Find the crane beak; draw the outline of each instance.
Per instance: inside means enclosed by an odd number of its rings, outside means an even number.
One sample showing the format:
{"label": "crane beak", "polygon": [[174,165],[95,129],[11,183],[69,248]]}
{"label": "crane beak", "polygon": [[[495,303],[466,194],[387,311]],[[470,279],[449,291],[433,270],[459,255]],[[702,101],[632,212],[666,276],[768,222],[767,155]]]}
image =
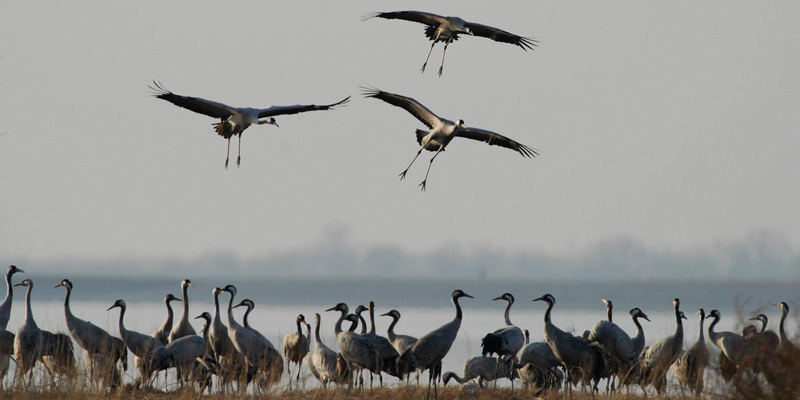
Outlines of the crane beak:
{"label": "crane beak", "polygon": [[19,268],[17,268],[17,272],[20,273],[25,273],[25,271]]}
{"label": "crane beak", "polygon": [[117,304],[113,305],[106,310],[109,311],[114,308],[118,306],[116,305]]}
{"label": "crane beak", "polygon": [[[60,282],[60,283],[55,286],[54,287],[54,288],[58,288],[59,287],[64,286],[63,283]],[[15,286],[17,286],[16,284]]]}
{"label": "crane beak", "polygon": [[243,304],[245,303],[240,303],[236,305],[231,308],[237,308],[245,305]]}
{"label": "crane beak", "polygon": [[331,307],[333,308],[330,308],[324,311],[328,312],[331,311],[335,311],[338,309],[335,307]]}
{"label": "crane beak", "polygon": [[391,312],[386,312],[388,313],[380,314],[380,316],[391,316]]}
{"label": "crane beak", "polygon": [[538,298],[531,300],[534,302],[538,301],[542,301],[544,300],[544,296],[542,296]]}
{"label": "crane beak", "polygon": [[21,286],[25,286],[25,284],[21,282],[13,285],[14,287]]}
{"label": "crane beak", "polygon": [[182,302],[183,300],[181,298],[173,297],[174,302],[175,301],[178,301]]}
{"label": "crane beak", "polygon": [[465,293],[464,292],[463,297],[472,298],[474,299],[474,297]]}
{"label": "crane beak", "polygon": [[492,301],[500,300],[504,300],[505,299],[501,296],[498,297],[494,298],[493,297]]}
{"label": "crane beak", "polygon": [[203,315],[200,315],[194,318],[195,319],[199,319],[203,318]]}

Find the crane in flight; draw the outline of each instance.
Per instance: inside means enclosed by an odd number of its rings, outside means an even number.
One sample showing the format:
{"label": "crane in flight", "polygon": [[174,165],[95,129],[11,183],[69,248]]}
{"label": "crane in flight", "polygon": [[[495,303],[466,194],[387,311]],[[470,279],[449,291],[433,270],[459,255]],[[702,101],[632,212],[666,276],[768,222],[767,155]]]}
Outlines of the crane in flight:
{"label": "crane in flight", "polygon": [[266,108],[242,108],[229,106],[221,103],[196,97],[178,95],[168,90],[159,82],[154,81],[152,85],[148,85],[154,97],[167,101],[182,108],[215,118],[219,118],[220,122],[213,124],[218,135],[228,140],[228,150],[224,167],[228,167],[231,137],[239,135],[239,153],[237,157],[237,168],[241,164],[241,139],[243,131],[253,124],[259,125],[268,124],[278,126],[274,116],[296,114],[310,111],[327,110],[349,103],[350,96],[336,103],[324,105],[305,105],[273,106]]}
{"label": "crane in flight", "polygon": [[368,88],[362,87],[365,97],[379,99],[392,105],[405,109],[431,130],[427,131],[417,128],[416,133],[417,142],[421,147],[409,166],[399,175],[401,180],[405,178],[408,170],[423,150],[435,152],[429,163],[425,178],[419,185],[422,191],[426,191],[426,183],[431,166],[435,158],[443,151],[453,138],[462,137],[485,142],[490,145],[501,146],[515,151],[524,157],[532,158],[538,155],[538,150],[529,147],[497,133],[482,129],[465,126],[464,120],[460,119],[456,122],[439,117],[419,102],[412,98],[382,91],[373,87]]}
{"label": "crane in flight", "polygon": [[448,16],[446,17],[431,13],[418,11],[396,11],[392,12],[380,12],[367,14],[362,17],[362,22],[376,17],[387,19],[397,19],[425,24],[425,34],[432,43],[427,58],[421,69],[424,72],[434,46],[438,42],[444,42],[444,47],[442,61],[438,74],[441,78],[447,48],[449,44],[459,39],[460,34],[484,37],[497,42],[506,43],[518,46],[526,51],[537,46],[538,41],[532,38],[522,37],[494,27],[466,21],[458,17]]}

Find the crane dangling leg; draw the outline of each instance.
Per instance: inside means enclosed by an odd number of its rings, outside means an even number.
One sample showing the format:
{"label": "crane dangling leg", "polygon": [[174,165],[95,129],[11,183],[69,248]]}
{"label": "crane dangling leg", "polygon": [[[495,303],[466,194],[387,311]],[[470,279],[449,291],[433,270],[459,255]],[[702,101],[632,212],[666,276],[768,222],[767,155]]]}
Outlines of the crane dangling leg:
{"label": "crane dangling leg", "polygon": [[225,167],[227,170],[229,161],[230,143],[230,138],[228,138],[228,148],[226,156]]}
{"label": "crane dangling leg", "polygon": [[443,151],[444,147],[445,146],[441,146],[434,156],[431,158],[424,180],[418,185],[421,186],[421,190],[424,191],[426,190],[426,184],[431,167],[433,162],[438,155]]}
{"label": "crane dangling leg", "polygon": [[441,77],[442,75],[444,62],[447,48],[448,47],[450,42],[449,41],[445,43],[442,60],[438,73],[438,76]]}
{"label": "crane dangling leg", "polygon": [[422,71],[424,73],[426,66],[428,62],[436,41],[434,40],[432,44],[428,54],[426,58],[426,60],[421,69],[421,73]]}
{"label": "crane dangling leg", "polygon": [[243,136],[240,132],[239,137],[239,145],[237,159],[237,163],[236,161],[237,168],[240,167],[241,155],[241,146],[242,136]]}
{"label": "crane dangling leg", "polygon": [[400,176],[400,180],[403,180],[405,177],[407,173],[407,172],[421,153],[424,149],[422,146],[412,161],[409,165],[399,176]]}

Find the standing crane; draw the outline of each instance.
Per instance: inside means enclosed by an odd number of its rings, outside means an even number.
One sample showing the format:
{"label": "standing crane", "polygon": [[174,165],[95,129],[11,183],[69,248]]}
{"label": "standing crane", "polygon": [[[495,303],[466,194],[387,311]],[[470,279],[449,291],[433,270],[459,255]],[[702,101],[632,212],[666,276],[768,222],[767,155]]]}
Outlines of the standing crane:
{"label": "standing crane", "polygon": [[310,338],[302,333],[302,325],[307,323],[303,314],[299,314],[296,319],[296,332],[290,332],[283,338],[282,347],[282,351],[287,363],[287,372],[289,379],[289,385],[290,391],[292,382],[291,363],[297,363],[297,369],[296,386],[299,385],[300,366],[305,356],[309,353],[310,343]]}
{"label": "standing crane", "polygon": [[435,152],[429,163],[425,178],[419,185],[424,192],[432,163],[435,159],[447,146],[454,137],[462,137],[480,141],[514,150],[524,157],[532,158],[538,155],[538,151],[499,134],[491,131],[465,126],[464,120],[460,119],[456,122],[439,117],[419,102],[412,98],[386,92],[373,88],[364,88],[364,96],[368,98],[375,98],[404,109],[410,113],[431,130],[416,130],[417,142],[421,147],[409,166],[399,175],[401,180],[405,178],[406,174],[423,150]]}
{"label": "standing crane", "polygon": [[581,372],[584,384],[591,382],[593,392],[597,391],[598,382],[606,373],[607,367],[605,357],[598,344],[593,344],[586,339],[577,337],[560,329],[551,322],[551,312],[556,300],[551,294],[546,294],[532,301],[543,301],[548,305],[544,318],[544,337],[554,354],[562,364],[567,372],[567,385],[576,370]]}
{"label": "standing crane", "polygon": [[[613,391],[614,387],[611,383],[613,378],[617,377],[621,379],[632,372],[630,371],[638,366],[638,354],[636,354],[634,343],[628,334],[612,321],[613,304],[611,300],[602,299],[603,303],[606,304],[608,320],[599,321],[592,328],[588,337],[589,341],[596,342],[603,346],[608,355],[609,372],[612,377],[608,381]],[[606,390],[608,393],[609,387],[607,384]]]}
{"label": "standing crane", "polygon": [[705,318],[705,311],[701,307],[696,314],[699,315],[699,333],[698,340],[686,351],[677,359],[673,367],[674,372],[680,384],[687,387],[699,397],[704,389],[704,372],[708,364],[710,356],[708,348],[705,342],[704,322]]}
{"label": "standing crane", "polygon": [[189,306],[188,287],[194,287],[194,284],[188,279],[184,279],[181,283],[181,288],[183,299],[183,312],[177,324],[173,326],[168,337],[168,343],[179,338],[190,335],[196,335],[196,331],[189,322]]}
{"label": "standing crane", "polygon": [[25,279],[14,286],[23,286],[27,287],[25,301],[25,313],[24,322],[18,329],[14,339],[14,357],[17,364],[17,377],[24,381],[24,376],[30,372],[28,379],[28,386],[33,382],[33,368],[40,357],[42,349],[42,334],[34,319],[31,307],[31,294],[33,287],[33,282],[29,279]]}
{"label": "standing crane", "polygon": [[[480,389],[485,389],[484,383],[494,381],[501,376],[507,376],[514,375],[515,369],[508,370],[513,364],[509,362],[499,362],[498,358],[487,356],[477,356],[469,359],[464,362],[462,377],[451,371],[443,373],[443,384],[446,386],[452,378],[462,385],[463,385],[476,379]],[[508,358],[508,356],[503,356],[503,358]]]}
{"label": "standing crane", "polygon": [[455,318],[449,322],[423,336],[409,349],[399,356],[397,363],[400,373],[409,373],[415,370],[429,370],[429,382],[425,400],[429,398],[431,386],[433,384],[435,398],[438,398],[438,389],[437,380],[441,375],[442,361],[449,351],[458,334],[463,316],[459,301],[461,297],[474,298],[460,289],[456,289],[451,294],[451,300],[456,310]]}
{"label": "standing crane", "polygon": [[772,305],[780,308],[782,312],[779,327],[779,333],[780,341],[779,350],[791,358],[800,357],[800,350],[797,345],[791,342],[785,330],[785,321],[787,318],[789,311],[789,305],[785,302],[780,302]]}
{"label": "standing crane", "polygon": [[230,294],[227,315],[228,335],[235,349],[244,356],[248,364],[254,369],[256,373],[269,370],[268,365],[269,362],[268,355],[269,350],[265,343],[253,332],[235,321],[233,314],[233,302],[238,289],[233,285],[227,285],[222,289]]}
{"label": "standing crane", "polygon": [[267,368],[264,372],[267,386],[279,382],[282,376],[283,368],[283,360],[280,354],[266,337],[250,325],[248,321],[249,315],[255,307],[255,305],[253,301],[249,299],[243,299],[240,304],[233,307],[245,306],[246,310],[243,316],[243,326],[257,336],[258,339],[263,343],[266,348],[266,362]]}
{"label": "standing crane", "polygon": [[[363,336],[350,331],[342,331],[342,322],[347,318],[349,311],[348,306],[344,303],[338,303],[337,305],[325,311],[339,311],[341,314],[335,325],[335,332],[339,348],[340,355],[344,358],[348,367],[349,371],[353,372],[359,369],[366,369],[372,373],[380,374],[382,368],[380,355],[372,344]],[[352,380],[348,383],[352,388]]]}
{"label": "standing crane", "polygon": [[[402,381],[402,374],[398,373],[396,361],[399,356],[398,352],[392,345],[387,338],[377,335],[376,331],[374,309],[374,302],[370,301],[368,304],[369,308],[370,326],[369,332],[364,335],[373,345],[380,355],[382,362],[382,371],[391,375],[400,378]],[[380,383],[382,387],[382,375],[379,374]]]}
{"label": "standing crane", "polygon": [[[70,299],[73,288],[72,282],[68,279],[63,279],[56,287],[64,287],[66,291],[64,306],[66,324],[70,334],[80,347],[84,349],[87,353],[87,358],[90,364],[90,380],[95,381],[94,371],[101,371],[107,372],[109,368],[105,365],[101,368],[96,362],[101,362],[116,365],[116,362],[122,362],[123,370],[127,371],[127,350],[124,343],[114,338],[104,330],[89,322],[76,317],[72,314],[70,306]],[[113,384],[113,380],[107,380],[108,384]]]}
{"label": "standing crane", "polygon": [[[516,355],[523,346],[525,342],[525,338],[524,334],[520,328],[512,324],[510,320],[510,310],[515,300],[513,295],[509,293],[505,293],[492,301],[503,300],[507,302],[504,315],[505,327],[488,334],[481,340],[482,352],[483,356],[494,354],[498,354],[496,365],[500,365],[501,357],[506,355],[510,364],[504,369],[506,377],[511,380],[512,388],[513,393],[514,370],[512,367],[516,362]],[[499,369],[496,373],[500,374]]]}
{"label": "standing crane", "polygon": [[[23,270],[14,265],[10,265],[7,269],[5,276],[5,280],[7,291],[6,295],[2,303],[0,303],[0,331],[4,331],[7,327],[11,311],[13,299],[13,286],[11,281],[12,277],[15,273],[24,273]],[[13,352],[6,354],[0,354],[0,390],[2,387],[2,383],[7,373],[10,366],[10,362]],[[13,337],[11,342],[13,346]],[[14,335],[10,331],[9,334]]]}
{"label": "standing crane", "polygon": [[331,382],[340,382],[336,369],[336,353],[326,346],[322,341],[320,335],[321,318],[319,313],[315,313],[314,350],[305,357],[305,362],[310,371],[316,372],[314,375],[322,384],[324,388],[327,388],[327,384]]}
{"label": "standing crane", "polygon": [[397,19],[425,24],[425,35],[432,43],[427,58],[421,69],[424,72],[434,46],[438,42],[444,42],[444,48],[442,62],[438,74],[441,78],[447,48],[449,44],[459,39],[459,34],[484,37],[500,43],[506,43],[518,46],[526,51],[537,46],[538,41],[530,38],[522,37],[494,27],[466,21],[458,17],[436,15],[432,13],[416,11],[397,11],[393,12],[381,12],[368,14],[362,17],[362,22],[375,17],[387,19]]}
{"label": "standing crane", "polygon": [[160,327],[150,335],[158,340],[164,345],[169,344],[169,335],[172,329],[173,323],[173,310],[169,302],[176,301],[182,301],[182,299],[176,297],[172,294],[167,294],[163,301],[167,309],[167,317]]}
{"label": "standing crane", "polygon": [[196,97],[178,95],[166,89],[159,83],[154,81],[152,86],[148,86],[153,92],[153,96],[194,112],[214,118],[218,118],[221,122],[213,124],[217,134],[228,140],[228,151],[224,167],[228,167],[231,137],[239,135],[239,153],[236,164],[240,167],[241,159],[241,142],[242,134],[249,126],[254,124],[258,125],[267,124],[278,126],[274,116],[296,114],[310,111],[327,110],[349,103],[350,96],[336,103],[325,105],[307,105],[273,106],[266,108],[242,108],[229,106],[221,103]]}
{"label": "standing crane", "polygon": [[149,364],[149,358],[153,351],[163,345],[159,340],[148,335],[126,329],[124,325],[124,317],[127,307],[124,300],[119,299],[107,310],[109,311],[115,308],[120,308],[120,314],[118,328],[122,339],[127,347],[137,358],[137,364],[143,382],[148,382],[150,377],[151,373],[147,368]]}
{"label": "standing crane", "polygon": [[222,368],[218,373],[220,377],[219,384],[223,389],[233,381],[238,376],[243,379],[246,374],[246,363],[243,356],[236,351],[228,335],[228,329],[222,322],[220,317],[219,298],[219,294],[223,292],[222,288],[216,287],[212,290],[215,310],[212,321],[207,328],[208,330],[209,344],[213,352],[216,364]]}
{"label": "standing crane", "polygon": [[677,297],[673,301],[676,323],[676,329],[673,334],[658,341],[649,347],[645,353],[641,361],[641,379],[643,389],[648,385],[653,385],[660,396],[666,390],[666,376],[671,366],[680,356],[683,350],[683,345],[684,333],[682,320],[687,318],[680,310],[680,301]]}
{"label": "standing crane", "polygon": [[415,337],[407,335],[395,334],[394,328],[402,316],[397,310],[394,309],[380,316],[388,316],[392,318],[392,321],[387,331],[387,338],[400,355],[402,353],[407,349],[411,347],[417,340]]}

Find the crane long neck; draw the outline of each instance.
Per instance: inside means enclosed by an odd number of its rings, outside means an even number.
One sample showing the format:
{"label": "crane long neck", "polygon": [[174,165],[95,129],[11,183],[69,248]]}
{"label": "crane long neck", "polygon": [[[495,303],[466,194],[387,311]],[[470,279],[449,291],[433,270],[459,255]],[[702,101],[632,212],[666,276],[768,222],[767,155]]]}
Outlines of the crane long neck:
{"label": "crane long neck", "polygon": [[214,296],[214,302],[215,308],[214,321],[219,321],[220,317],[220,313],[219,300],[218,295],[219,297],[219,291],[215,291]]}
{"label": "crane long neck", "polygon": [[506,325],[507,326],[513,326],[513,325],[510,320],[510,310],[513,303],[511,301],[507,301],[507,305],[505,309],[504,317]]}
{"label": "crane long neck", "polygon": [[613,317],[613,306],[610,304],[608,304],[607,307],[607,317],[609,322],[613,322],[612,315]]}
{"label": "crane long neck", "polygon": [[65,314],[68,318],[72,318],[73,316],[70,306],[71,289],[70,287],[65,285],[66,289],[66,293],[64,305],[65,309]]}
{"label": "crane long neck", "polygon": [[393,314],[392,317],[392,321],[387,331],[387,333],[389,340],[393,340],[395,336],[394,328],[398,321],[398,320]]}
{"label": "crane long neck", "polygon": [[369,309],[370,325],[370,329],[369,333],[371,334],[375,334],[376,330],[375,320],[374,315],[374,306],[373,308],[371,303]]}
{"label": "crane long neck", "polygon": [[335,325],[335,334],[338,336],[341,332],[342,334],[342,324],[348,312],[348,310],[344,310],[340,312],[342,313],[341,314]]}
{"label": "crane long neck", "polygon": [[296,322],[297,331],[298,335],[302,337],[302,325],[299,319]]}
{"label": "crane long neck", "polygon": [[462,313],[462,309],[459,303],[458,297],[453,297],[452,299],[452,303],[453,303],[456,309],[456,315],[455,319],[457,320],[461,320],[463,315]]}
{"label": "crane long neck", "polygon": [[127,331],[124,326],[124,315],[126,311],[126,307],[122,306],[120,308],[119,325],[119,329],[121,336],[125,336],[127,332]]}
{"label": "crane long neck", "polygon": [[27,285],[26,296],[26,300],[25,298],[26,304],[25,319],[26,323],[28,322],[32,322],[34,321],[32,312],[31,303],[31,294],[33,286],[33,283],[29,281],[30,282],[28,286]]}
{"label": "crane long neck", "polygon": [[[356,325],[360,322],[361,326],[360,334],[363,335],[367,333],[366,324],[366,322],[360,312],[358,315],[358,322],[354,322],[354,323],[353,327],[358,326]],[[354,330],[355,328],[351,329]]]}
{"label": "crane long neck", "polygon": [[230,326],[234,326],[235,323],[233,315],[232,307],[235,295],[231,292],[230,293],[230,298],[228,306],[227,314],[228,324]]}
{"label": "crane long neck", "polygon": [[316,346],[318,347],[321,342],[320,333],[320,318],[315,318],[315,331],[314,335],[315,345]]}
{"label": "crane long neck", "polygon": [[189,308],[188,287],[190,286],[186,285],[182,285],[183,305],[183,313],[181,317],[182,320],[188,320]]}
{"label": "crane long neck", "polygon": [[784,327],[786,318],[788,314],[788,310],[782,307],[781,306],[782,314],[779,325],[779,332],[781,343],[790,343]]}
{"label": "crane long neck", "polygon": [[768,324],[768,320],[766,319],[761,320],[759,321],[762,322],[762,326],[760,331],[758,332],[760,333],[764,333],[766,329]]}
{"label": "crane long neck", "polygon": [[7,271],[5,275],[5,280],[7,291],[6,295],[4,299],[1,307],[5,307],[8,303],[9,307],[13,300],[13,286],[11,281],[12,277],[11,271]]}
{"label": "crane long neck", "polygon": [[544,316],[544,320],[545,324],[551,324],[551,311],[553,307],[553,303],[548,301],[547,304],[547,308]]}
{"label": "crane long neck", "polygon": [[699,335],[698,342],[705,342],[704,324],[705,316],[701,312],[700,316],[699,327]]}
{"label": "crane long neck", "polygon": [[676,326],[676,334],[680,332],[681,333],[683,332],[682,325],[682,319],[680,315],[679,307],[676,304],[675,308]]}
{"label": "crane long neck", "polygon": [[246,328],[249,328],[250,326],[248,320],[249,315],[252,310],[248,303],[247,308],[243,317],[243,323]]}
{"label": "crane long neck", "polygon": [[173,310],[171,306],[170,301],[165,301],[168,314],[166,323],[167,322],[171,327],[174,316]]}
{"label": "crane long neck", "polygon": [[714,329],[716,325],[719,321],[719,317],[715,316],[714,315],[713,319],[708,328],[708,334],[709,338],[713,341],[715,341],[717,335],[715,331],[714,333]]}

